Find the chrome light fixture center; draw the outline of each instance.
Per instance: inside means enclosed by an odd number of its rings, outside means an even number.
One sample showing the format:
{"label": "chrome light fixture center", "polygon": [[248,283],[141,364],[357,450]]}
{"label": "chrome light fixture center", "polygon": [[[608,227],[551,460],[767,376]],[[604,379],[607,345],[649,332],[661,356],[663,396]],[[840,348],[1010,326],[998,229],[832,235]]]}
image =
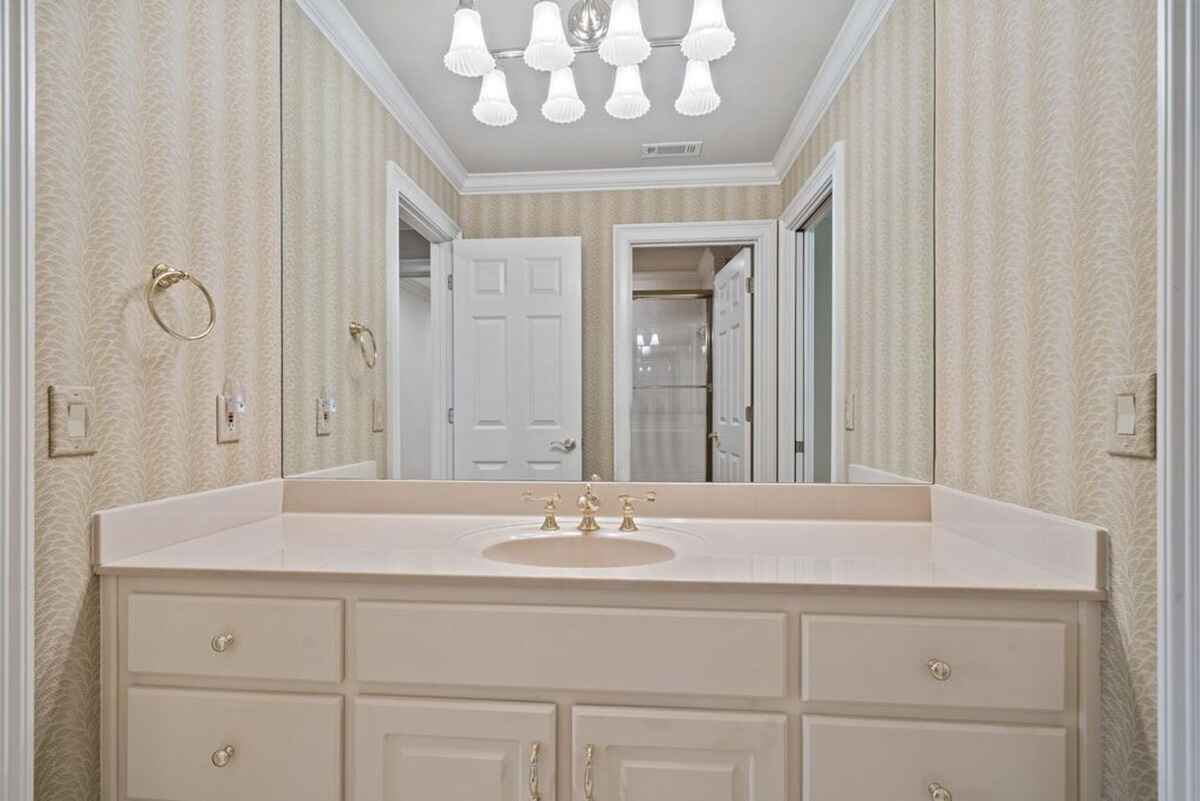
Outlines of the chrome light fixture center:
{"label": "chrome light fixture center", "polygon": [[567,20],[567,36],[574,44],[586,46],[597,46],[608,32],[611,10],[607,0],[579,0],[570,9]]}

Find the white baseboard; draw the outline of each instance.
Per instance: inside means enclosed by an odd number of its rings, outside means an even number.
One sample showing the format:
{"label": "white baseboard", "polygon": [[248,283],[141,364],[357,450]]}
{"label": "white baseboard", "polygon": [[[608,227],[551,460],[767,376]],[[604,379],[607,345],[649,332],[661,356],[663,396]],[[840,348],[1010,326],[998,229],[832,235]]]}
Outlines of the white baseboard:
{"label": "white baseboard", "polygon": [[928,484],[929,482],[909,477],[860,464],[849,464],[848,469],[848,483],[855,484]]}

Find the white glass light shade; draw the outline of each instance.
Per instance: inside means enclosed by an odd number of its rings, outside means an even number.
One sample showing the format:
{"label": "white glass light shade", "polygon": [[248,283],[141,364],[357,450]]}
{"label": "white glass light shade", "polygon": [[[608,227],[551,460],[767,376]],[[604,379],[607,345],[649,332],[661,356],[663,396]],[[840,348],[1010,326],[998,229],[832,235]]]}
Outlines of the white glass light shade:
{"label": "white glass light shade", "polygon": [[554,0],[542,0],[533,7],[533,12],[530,41],[523,54],[524,63],[532,69],[540,71],[551,71],[572,65],[576,53],[567,43],[562,23],[559,6]]}
{"label": "white glass light shade", "polygon": [[584,115],[586,108],[578,93],[571,67],[563,67],[551,73],[547,99],[542,106],[543,116],[552,123],[567,124],[577,121]]}
{"label": "white glass light shade", "polygon": [[641,21],[638,0],[615,0],[612,7],[608,32],[599,47],[599,55],[607,63],[613,66],[621,67],[639,64],[650,55],[651,46],[644,34]]}
{"label": "white glass light shade", "polygon": [[691,60],[687,62],[684,81],[681,93],[675,102],[675,108],[678,113],[688,116],[698,116],[708,114],[716,110],[720,104],[721,99],[714,87],[708,62]]}
{"label": "white glass light shade", "polygon": [[472,110],[475,117],[480,122],[490,126],[499,127],[509,125],[517,119],[518,114],[509,97],[505,73],[498,69],[494,69],[483,76],[479,98]]}
{"label": "white glass light shade", "polygon": [[604,106],[609,115],[619,119],[636,119],[647,113],[651,105],[650,101],[643,91],[639,66],[634,65],[619,67],[616,72],[613,93]]}
{"label": "white glass light shade", "polygon": [[488,51],[484,37],[480,15],[475,9],[461,8],[455,12],[450,46],[443,60],[445,67],[453,73],[465,77],[481,77],[495,68],[495,59]]}
{"label": "white glass light shade", "polygon": [[649,344],[652,346],[659,346],[661,341],[657,332],[652,332]]}
{"label": "white glass light shade", "polygon": [[682,41],[681,50],[688,60],[707,62],[718,59],[729,53],[735,45],[736,37],[727,24],[723,8],[723,0],[694,0],[692,19],[689,31]]}

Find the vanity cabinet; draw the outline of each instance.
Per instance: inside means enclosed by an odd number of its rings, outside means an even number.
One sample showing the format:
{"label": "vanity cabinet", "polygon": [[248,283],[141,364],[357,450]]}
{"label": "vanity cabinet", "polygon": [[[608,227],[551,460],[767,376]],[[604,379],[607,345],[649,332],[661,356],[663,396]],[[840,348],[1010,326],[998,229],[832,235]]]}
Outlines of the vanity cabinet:
{"label": "vanity cabinet", "polygon": [[171,575],[103,575],[103,801],[407,801],[415,798],[526,801],[839,801],[846,799],[1099,801],[1098,603],[1051,594],[793,590],[567,582],[458,581]]}

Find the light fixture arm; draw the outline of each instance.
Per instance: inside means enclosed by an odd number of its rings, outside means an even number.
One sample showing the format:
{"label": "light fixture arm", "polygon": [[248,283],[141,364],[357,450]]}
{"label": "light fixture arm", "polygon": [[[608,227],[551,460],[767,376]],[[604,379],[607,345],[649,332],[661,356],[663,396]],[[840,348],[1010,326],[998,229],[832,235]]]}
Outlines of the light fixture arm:
{"label": "light fixture arm", "polygon": [[[496,60],[522,59],[524,52],[524,48],[517,49],[498,49],[489,51]],[[679,47],[682,41],[682,37],[669,37],[665,38],[648,39],[652,48]],[[572,45],[571,49],[577,54],[596,53],[599,49],[599,42],[594,44],[582,45]]]}

